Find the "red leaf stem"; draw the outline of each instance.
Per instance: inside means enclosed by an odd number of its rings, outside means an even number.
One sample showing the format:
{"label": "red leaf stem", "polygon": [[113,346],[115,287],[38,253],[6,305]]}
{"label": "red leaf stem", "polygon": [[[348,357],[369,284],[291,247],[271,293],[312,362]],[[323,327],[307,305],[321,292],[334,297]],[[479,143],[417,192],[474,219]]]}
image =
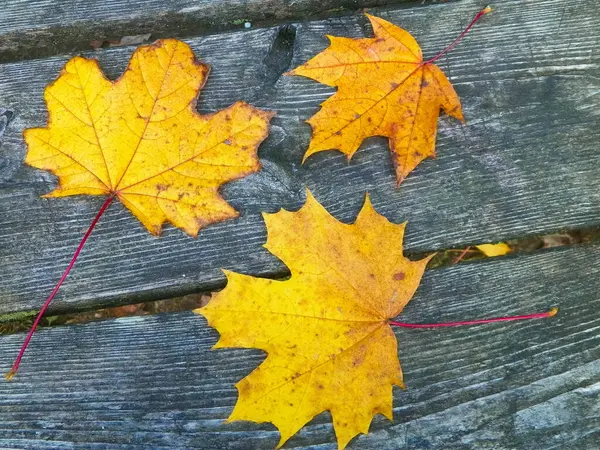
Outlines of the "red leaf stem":
{"label": "red leaf stem", "polygon": [[88,238],[99,220],[114,198],[114,195],[110,195],[106,200],[95,217],[77,248],[69,264],[58,282],[55,286],[52,292],[46,300],[35,320],[27,336],[11,369],[5,376],[8,381],[17,373],[21,360],[36,329],[40,321],[44,314],[74,265]]}

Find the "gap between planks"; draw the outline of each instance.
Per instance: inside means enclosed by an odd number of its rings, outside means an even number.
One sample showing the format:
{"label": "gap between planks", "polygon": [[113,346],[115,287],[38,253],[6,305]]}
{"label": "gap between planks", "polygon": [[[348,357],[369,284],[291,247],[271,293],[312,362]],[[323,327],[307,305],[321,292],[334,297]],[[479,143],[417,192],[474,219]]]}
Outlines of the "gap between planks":
{"label": "gap between planks", "polygon": [[[46,315],[39,326],[43,328],[86,323],[123,317],[131,317],[151,315],[162,313],[184,312],[206,305],[210,299],[211,293],[223,289],[224,285],[209,291],[187,293],[179,296],[163,299],[148,300],[144,302],[125,304],[113,307],[84,309],[74,312],[65,311]],[[508,254],[514,258],[527,254],[547,251],[552,248],[571,247],[582,244],[588,244],[600,242],[600,227],[572,230],[560,233],[542,236],[530,236],[507,241],[512,251]],[[428,265],[427,270],[436,270],[452,266],[457,264],[485,262],[491,258],[474,249],[475,245],[482,244],[478,242],[467,246],[462,244],[444,250],[438,251]],[[28,330],[37,314],[37,310],[27,311],[0,315],[0,335],[15,334]],[[407,258],[414,260],[422,259],[432,252],[408,253]],[[277,279],[285,279],[289,273],[283,273],[273,278]],[[472,252],[467,252],[468,248],[472,248]]]}
{"label": "gap between planks", "polygon": [[[278,27],[293,23],[353,16],[369,8],[388,8],[401,9],[425,7],[443,2],[450,4],[461,0],[318,0],[289,2],[279,9],[276,3],[267,0],[253,0],[245,2],[230,1],[235,7],[223,6],[219,14],[209,2],[182,8],[186,2],[179,1],[176,5],[167,2],[144,15],[144,2],[131,2],[131,15],[123,14],[124,18],[104,17],[94,17],[95,12],[90,9],[91,3],[77,4],[78,9],[89,9],[87,17],[68,23],[61,23],[64,18],[60,8],[68,8],[68,0],[58,0],[49,13],[50,18],[42,26],[26,28],[8,28],[4,34],[0,23],[0,64],[92,50],[94,41],[104,46],[114,46],[123,37],[137,37],[150,34],[149,42],[162,38],[191,38],[220,34],[243,29],[248,22],[251,29]],[[23,17],[23,9],[39,7],[34,0],[19,6],[17,13]],[[10,0],[4,13],[8,17],[5,23],[11,23]]]}

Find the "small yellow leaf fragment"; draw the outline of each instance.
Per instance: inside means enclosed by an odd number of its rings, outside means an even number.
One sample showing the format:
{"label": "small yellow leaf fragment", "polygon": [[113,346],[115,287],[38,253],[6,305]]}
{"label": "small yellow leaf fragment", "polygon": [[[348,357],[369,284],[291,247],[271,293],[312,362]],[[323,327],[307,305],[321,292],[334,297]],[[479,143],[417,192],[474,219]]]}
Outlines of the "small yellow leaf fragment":
{"label": "small yellow leaf fragment", "polygon": [[316,415],[327,410],[331,412],[339,448],[343,449],[355,435],[368,432],[373,415],[379,413],[392,420],[392,386],[404,387],[395,336],[388,321],[399,314],[417,289],[429,258],[414,262],[403,256],[402,246],[405,224],[393,224],[374,210],[368,197],[354,224],[345,224],[337,221],[308,193],[306,204],[296,212],[283,211],[264,215],[268,231],[265,247],[284,262],[291,270],[291,277],[284,281],[263,279],[226,271],[228,285],[204,307],[194,311],[205,317],[210,325],[219,331],[221,337],[214,348],[235,347],[262,349],[269,355],[260,366],[236,385],[240,396],[228,421],[241,420],[273,423],[281,432],[281,446]]}
{"label": "small yellow leaf fragment", "polygon": [[510,247],[505,243],[498,243],[494,244],[484,244],[476,245],[476,248],[489,257],[493,257],[505,255],[511,251]]}
{"label": "small yellow leaf fragment", "polygon": [[96,60],[76,57],[68,61],[56,81],[45,89],[45,98],[49,113],[48,125],[44,128],[27,129],[24,134],[28,149],[25,162],[31,166],[54,173],[59,179],[59,186],[45,197],[58,197],[83,194],[94,195],[115,195],[134,214],[151,233],[159,235],[164,222],[168,221],[194,237],[203,226],[238,216],[236,211],[217,192],[221,185],[259,170],[257,149],[268,133],[268,123],[273,114],[240,102],[213,114],[201,116],[195,110],[197,97],[209,74],[209,66],[197,61],[189,45],[174,39],[166,39],[137,49],[133,54],[126,71],[117,81],[111,82],[103,74]]}

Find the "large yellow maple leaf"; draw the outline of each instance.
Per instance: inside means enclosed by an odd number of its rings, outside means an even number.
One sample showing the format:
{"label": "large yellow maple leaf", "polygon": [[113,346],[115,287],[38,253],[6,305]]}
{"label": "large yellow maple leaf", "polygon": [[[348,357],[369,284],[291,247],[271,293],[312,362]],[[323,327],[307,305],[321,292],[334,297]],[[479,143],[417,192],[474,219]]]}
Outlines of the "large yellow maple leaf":
{"label": "large yellow maple leaf", "polygon": [[235,217],[237,213],[217,192],[222,184],[258,171],[260,167],[256,151],[268,132],[268,123],[273,114],[240,102],[214,114],[201,116],[195,111],[197,97],[208,76],[210,66],[198,62],[188,45],[178,40],[167,39],[139,48],[135,51],[123,76],[113,83],[105,78],[96,60],[76,57],[68,62],[55,82],[46,88],[45,97],[49,113],[48,127],[29,129],[24,133],[28,151],[25,162],[34,167],[50,171],[58,176],[60,185],[46,197],[58,197],[81,194],[98,195],[114,195],[154,234],[160,234],[163,222],[168,221],[193,236],[207,224]]}
{"label": "large yellow maple leaf", "polygon": [[[435,156],[435,143],[438,117],[440,109],[459,120],[464,120],[459,99],[447,76],[432,62],[452,46],[434,58],[424,62],[420,47],[408,32],[397,26],[380,18],[367,14],[374,32],[375,38],[356,39],[328,36],[331,46],[288,74],[304,76],[336,88],[337,92],[321,104],[321,109],[307,121],[312,126],[313,135],[304,159],[317,152],[336,149],[344,153],[350,160],[365,138],[372,136],[388,136],[398,185],[425,158]],[[488,7],[478,14],[465,32],[484,14],[492,10]]]}
{"label": "large yellow maple leaf", "polygon": [[359,433],[367,433],[373,414],[380,413],[392,420],[392,385],[403,386],[396,339],[388,321],[401,312],[417,288],[429,258],[413,262],[403,256],[402,245],[405,224],[393,224],[375,211],[367,199],[354,224],[344,224],[332,217],[309,193],[306,204],[297,212],[284,211],[264,215],[268,231],[266,247],[290,268],[291,278],[284,281],[268,280],[226,271],[228,284],[207,306],[198,310],[221,335],[215,348],[226,347],[258,348],[268,352],[266,360],[252,373],[237,384],[239,398],[229,420],[247,420],[273,423],[281,433],[280,446],[315,416],[330,410],[340,449]]}

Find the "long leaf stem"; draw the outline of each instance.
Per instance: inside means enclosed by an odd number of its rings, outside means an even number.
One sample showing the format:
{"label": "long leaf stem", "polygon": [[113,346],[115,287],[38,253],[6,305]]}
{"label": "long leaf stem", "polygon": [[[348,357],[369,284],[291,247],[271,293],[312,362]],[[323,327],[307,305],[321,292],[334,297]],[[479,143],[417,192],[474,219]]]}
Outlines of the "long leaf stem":
{"label": "long leaf stem", "polygon": [[487,7],[480,11],[471,22],[465,29],[453,42],[440,52],[432,58],[428,60],[422,64],[427,64],[432,63],[451,50],[460,42],[467,33],[475,24],[482,16],[492,11],[491,7],[487,6]]}
{"label": "long leaf stem", "polygon": [[414,324],[392,321],[387,322],[391,325],[408,328],[425,328],[448,327],[467,325],[476,325],[495,322],[521,320],[547,318],[555,316],[558,312],[558,308],[553,308],[545,313],[537,313],[526,315],[522,315],[503,317],[486,319],[467,321],[423,324]]}
{"label": "long leaf stem", "polygon": [[8,381],[17,373],[21,360],[40,321],[44,314],[74,265],[88,238],[99,220],[114,198],[114,194],[111,194],[106,200],[95,217],[73,255],[69,264],[58,282],[49,296],[46,300],[36,318],[28,334],[25,339],[17,357],[14,362],[11,370],[5,376]]}

